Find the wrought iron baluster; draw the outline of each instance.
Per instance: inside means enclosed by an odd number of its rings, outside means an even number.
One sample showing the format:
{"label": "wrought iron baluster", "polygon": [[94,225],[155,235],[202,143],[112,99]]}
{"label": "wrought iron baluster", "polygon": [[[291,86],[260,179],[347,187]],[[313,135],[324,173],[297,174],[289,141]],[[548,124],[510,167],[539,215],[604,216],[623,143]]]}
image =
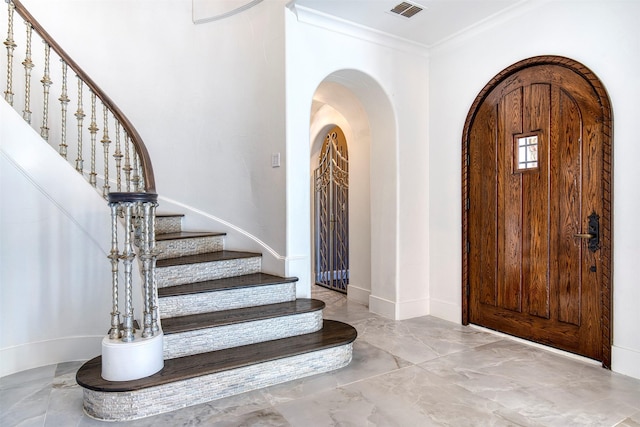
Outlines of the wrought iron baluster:
{"label": "wrought iron baluster", "polygon": [[76,169],[79,173],[83,174],[83,151],[83,121],[85,116],[83,108],[83,83],[82,79],[78,76],[76,76],[78,80],[78,103],[77,110],[75,114],[77,121],[77,148]]}
{"label": "wrought iron baluster", "polygon": [[132,163],[133,167],[132,174],[132,191],[137,192],[139,191],[140,187],[139,163],[138,156],[135,147],[132,147]]}
{"label": "wrought iron baluster", "polygon": [[145,187],[146,184],[144,180],[144,175],[143,170],[142,161],[141,157],[136,154],[137,161],[138,165],[137,186],[137,191],[143,191]]}
{"label": "wrought iron baluster", "polygon": [[91,151],[91,155],[90,160],[91,168],[89,176],[89,183],[95,188],[97,184],[96,175],[96,145],[97,133],[99,129],[96,122],[96,97],[95,93],[91,90],[91,121],[90,125],[88,129],[90,133]]}
{"label": "wrought iron baluster", "polygon": [[27,22],[25,22],[27,30],[26,46],[26,50],[25,59],[22,63],[25,70],[25,98],[24,102],[23,117],[30,125],[32,112],[30,110],[31,75],[32,69],[34,68],[34,64],[32,61],[32,54],[31,47],[32,33],[33,27]]}
{"label": "wrought iron baluster", "polygon": [[67,91],[67,64],[61,58],[62,70],[62,88],[60,97],[58,99],[61,104],[61,137],[59,147],[59,153],[63,158],[67,159],[67,149],[68,147],[66,143],[67,110],[70,100]]}
{"label": "wrought iron baluster", "polygon": [[152,203],[143,203],[142,226],[142,241],[140,257],[142,264],[142,270],[144,282],[144,323],[142,337],[147,338],[153,336],[153,330],[152,307],[153,303],[152,296],[152,282],[151,259],[152,259],[150,235],[150,223]]}
{"label": "wrought iron baluster", "polygon": [[152,334],[155,335],[160,331],[160,321],[158,301],[158,291],[156,277],[156,263],[158,253],[156,249],[155,228],[156,209],[158,205],[156,195],[156,199],[150,203],[150,209],[148,221],[149,225],[148,233],[149,239],[149,252],[151,256],[150,265],[150,273],[149,277],[151,282],[151,294],[146,297],[150,300],[151,319],[151,324]]}
{"label": "wrought iron baluster", "polygon": [[122,161],[123,155],[121,151],[120,136],[120,123],[116,119],[115,126],[116,139],[115,150],[113,156],[115,160],[116,180],[116,192],[122,192],[121,183]]}
{"label": "wrought iron baluster", "polygon": [[109,138],[108,129],[108,110],[104,103],[102,104],[103,110],[103,120],[104,124],[103,137],[101,141],[103,146],[104,154],[104,173],[103,196],[106,199],[110,191],[109,178],[109,146],[111,142]]}
{"label": "wrought iron baluster", "polygon": [[47,141],[48,141],[49,137],[48,116],[49,114],[49,97],[50,87],[53,83],[50,77],[50,46],[45,41],[45,57],[44,74],[41,82],[43,85],[43,114],[41,130],[41,137]]}
{"label": "wrought iron baluster", "polygon": [[13,31],[14,13],[15,7],[12,2],[8,1],[8,22],[7,37],[3,44],[4,44],[7,50],[7,78],[5,94],[5,100],[13,107],[13,57],[14,59],[13,53],[17,45],[16,44],[13,38]]}
{"label": "wrought iron baluster", "polygon": [[132,222],[134,203],[130,202],[123,203],[124,210],[125,228],[123,253],[120,256],[123,262],[124,269],[125,289],[125,310],[123,326],[122,341],[126,342],[130,342],[134,340],[134,327],[133,325],[134,315],[132,295],[132,264],[135,257],[131,238]]}
{"label": "wrought iron baluster", "polygon": [[132,169],[131,164],[130,153],[129,136],[125,133],[125,161],[124,168],[126,184],[126,191],[129,192],[131,191],[131,177]]}
{"label": "wrought iron baluster", "polygon": [[118,215],[119,207],[118,203],[112,202],[110,203],[111,215],[111,224],[112,242],[110,254],[108,257],[111,261],[112,271],[112,300],[111,323],[111,327],[109,331],[109,339],[118,339],[122,337],[122,332],[120,328],[120,314],[118,308],[118,285],[118,268],[120,257],[118,245],[117,231],[118,221]]}

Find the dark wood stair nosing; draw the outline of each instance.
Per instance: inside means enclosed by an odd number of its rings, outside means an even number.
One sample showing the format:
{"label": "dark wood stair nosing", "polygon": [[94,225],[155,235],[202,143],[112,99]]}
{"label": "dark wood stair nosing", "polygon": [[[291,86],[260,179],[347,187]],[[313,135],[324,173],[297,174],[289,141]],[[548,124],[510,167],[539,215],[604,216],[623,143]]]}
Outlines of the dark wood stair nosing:
{"label": "dark wood stair nosing", "polygon": [[223,278],[172,286],[162,287],[158,289],[158,298],[195,294],[246,288],[264,286],[293,283],[297,281],[298,277],[282,277],[264,273],[252,273],[250,274]]}
{"label": "dark wood stair nosing", "polygon": [[165,360],[164,368],[159,372],[151,376],[136,380],[113,382],[105,380],[101,377],[101,355],[83,364],[76,374],[76,381],[83,388],[100,392],[130,392],[190,379],[201,376],[214,374],[238,368],[299,355],[349,344],[357,338],[357,331],[350,325],[331,320],[324,320],[322,329],[316,332],[254,344]]}
{"label": "dark wood stair nosing", "polygon": [[156,218],[161,218],[180,217],[185,217],[185,214],[181,213],[173,213],[165,212],[159,213],[161,212],[156,212],[156,215],[155,213]]}
{"label": "dark wood stair nosing", "polygon": [[325,302],[314,299],[305,299],[301,298],[293,301],[257,306],[182,316],[171,317],[162,319],[162,328],[165,335],[177,334],[191,331],[231,325],[271,319],[288,316],[304,314],[322,310],[325,306]]}
{"label": "dark wood stair nosing", "polygon": [[211,252],[163,259],[156,261],[156,268],[172,267],[177,266],[222,261],[227,261],[236,259],[251,258],[261,258],[262,254],[258,253],[239,251],[222,250],[221,251]]}
{"label": "dark wood stair nosing", "polygon": [[156,242],[176,240],[185,239],[189,239],[205,237],[215,237],[226,236],[226,233],[222,232],[191,231],[180,231],[182,232],[161,233],[156,235]]}

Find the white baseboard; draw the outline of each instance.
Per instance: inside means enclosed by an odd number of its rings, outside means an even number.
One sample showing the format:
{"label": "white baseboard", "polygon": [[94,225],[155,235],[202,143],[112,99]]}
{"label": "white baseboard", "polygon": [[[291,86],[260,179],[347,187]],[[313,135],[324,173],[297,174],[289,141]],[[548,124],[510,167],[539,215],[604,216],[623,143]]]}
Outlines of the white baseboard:
{"label": "white baseboard", "polygon": [[394,302],[375,296],[371,295],[369,297],[369,311],[376,314],[380,315],[386,318],[396,320],[396,306]]}
{"label": "white baseboard", "polygon": [[612,348],[612,371],[635,378],[640,379],[640,351],[625,348],[614,345]]}
{"label": "white baseboard", "polygon": [[432,298],[430,298],[430,308],[429,313],[433,316],[445,320],[459,324],[462,322],[461,318],[462,314],[460,305]]}
{"label": "white baseboard", "polygon": [[422,316],[429,315],[429,299],[425,299],[408,301],[398,303],[375,296],[369,295],[369,311],[392,320],[402,320]]}
{"label": "white baseboard", "polygon": [[101,343],[104,336],[87,336],[83,337],[70,337],[44,341],[29,343],[17,346],[6,348],[0,350],[0,377],[30,369],[65,362],[91,359],[101,354]]}
{"label": "white baseboard", "polygon": [[361,288],[350,284],[347,288],[348,296],[348,300],[356,302],[368,306],[369,303],[369,299],[371,291],[370,290]]}
{"label": "white baseboard", "polygon": [[430,314],[430,307],[429,298],[423,299],[415,300],[399,302],[397,305],[397,320],[403,320],[418,317],[425,316]]}

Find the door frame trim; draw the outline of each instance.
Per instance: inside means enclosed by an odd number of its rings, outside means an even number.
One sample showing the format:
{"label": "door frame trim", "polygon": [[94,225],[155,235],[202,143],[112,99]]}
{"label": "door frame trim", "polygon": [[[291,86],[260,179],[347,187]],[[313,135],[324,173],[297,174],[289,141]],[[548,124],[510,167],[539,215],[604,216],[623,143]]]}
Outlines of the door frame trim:
{"label": "door frame trim", "polygon": [[499,73],[480,91],[470,108],[463,127],[461,168],[462,172],[462,245],[462,324],[469,325],[469,258],[468,254],[469,228],[469,213],[468,209],[469,191],[469,134],[479,108],[492,90],[503,81],[521,70],[537,65],[554,65],[563,66],[582,76],[592,87],[598,98],[602,112],[603,122],[603,139],[601,148],[603,152],[602,177],[603,211],[600,218],[601,233],[602,281],[601,314],[602,328],[601,344],[602,348],[602,366],[610,370],[611,364],[612,317],[612,266],[612,224],[613,168],[613,121],[611,104],[605,87],[596,75],[584,65],[572,59],[560,56],[544,55],[522,60],[506,68]]}

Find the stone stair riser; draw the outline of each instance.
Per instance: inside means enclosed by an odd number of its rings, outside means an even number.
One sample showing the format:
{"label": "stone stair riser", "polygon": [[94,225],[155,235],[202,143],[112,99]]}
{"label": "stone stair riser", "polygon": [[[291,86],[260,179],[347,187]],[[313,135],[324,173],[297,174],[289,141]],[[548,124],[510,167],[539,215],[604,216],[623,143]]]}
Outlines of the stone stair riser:
{"label": "stone stair riser", "polygon": [[157,259],[163,259],[214,252],[223,250],[224,240],[224,236],[210,236],[206,237],[201,237],[193,238],[156,241],[156,248],[159,253],[158,254]]}
{"label": "stone stair riser", "polygon": [[182,229],[182,216],[174,216],[162,217],[156,216],[155,227],[156,234],[163,234],[180,232]]}
{"label": "stone stair riser", "polygon": [[317,311],[250,322],[200,329],[181,333],[164,335],[164,359],[169,359],[218,350],[295,336],[318,331],[323,327],[322,311]]}
{"label": "stone stair riser", "polygon": [[121,421],[129,421],[163,413],[190,406],[208,402],[226,397],[341,368],[349,364],[352,357],[352,343],[344,345],[258,364],[149,388],[126,392],[101,392],[84,388],[84,409],[89,416],[102,420]]}
{"label": "stone stair riser", "polygon": [[159,288],[196,282],[219,279],[227,277],[235,277],[247,274],[258,273],[261,269],[261,257],[249,257],[251,258],[232,259],[228,260],[164,267],[156,267],[156,281]]}
{"label": "stone stair riser", "polygon": [[[84,390],[83,405],[87,416],[106,421],[130,421],[155,415],[342,368],[351,362],[355,329],[342,323],[323,319],[321,302],[296,300],[296,278],[284,278],[261,273],[261,254],[224,250],[224,234],[182,231],[182,215],[156,216],[156,248],[159,253],[155,274],[157,286],[162,289],[158,301],[160,316],[166,327],[163,346],[164,368],[159,374],[127,384],[110,382],[101,377],[100,356],[90,360],[78,371],[77,380]],[[166,320],[178,316],[201,315],[193,318]],[[251,308],[280,303],[288,303],[278,307]],[[227,313],[236,309],[246,310]]]}
{"label": "stone stair riser", "polygon": [[295,282],[289,282],[265,286],[251,287],[213,292],[191,294],[163,297],[159,299],[159,308],[161,319],[166,318],[241,308],[292,301],[296,299]]}

